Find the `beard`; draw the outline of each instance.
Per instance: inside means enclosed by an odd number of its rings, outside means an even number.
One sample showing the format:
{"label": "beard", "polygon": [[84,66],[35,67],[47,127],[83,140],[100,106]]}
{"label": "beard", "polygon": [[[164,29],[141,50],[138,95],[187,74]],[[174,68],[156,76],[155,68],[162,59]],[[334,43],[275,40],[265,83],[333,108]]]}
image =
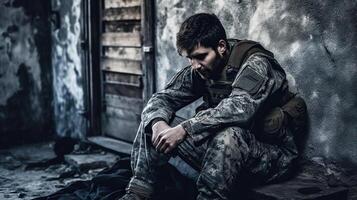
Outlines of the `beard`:
{"label": "beard", "polygon": [[220,78],[223,70],[226,64],[228,59],[227,58],[226,53],[223,55],[219,54],[219,53],[216,49],[215,52],[215,57],[214,62],[207,66],[203,66],[198,69],[196,69],[197,73],[199,74],[201,78],[205,80],[209,79],[216,80]]}
{"label": "beard", "polygon": [[210,69],[208,73],[209,77],[207,78],[215,80],[219,79],[226,63],[226,61],[225,56],[218,54],[220,53],[216,50],[215,49],[216,58],[212,65],[209,69]]}

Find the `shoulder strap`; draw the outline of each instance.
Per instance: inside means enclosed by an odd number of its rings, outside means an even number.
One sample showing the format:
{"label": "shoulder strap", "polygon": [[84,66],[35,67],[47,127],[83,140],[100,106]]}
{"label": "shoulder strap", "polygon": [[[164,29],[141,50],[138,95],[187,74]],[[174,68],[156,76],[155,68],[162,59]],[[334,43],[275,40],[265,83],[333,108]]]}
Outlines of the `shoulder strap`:
{"label": "shoulder strap", "polygon": [[274,54],[271,52],[263,48],[259,43],[249,40],[235,40],[232,42],[234,42],[229,60],[228,61],[228,65],[232,66],[236,68],[240,68],[240,67],[244,62],[250,56],[255,53],[259,52],[264,54],[272,58],[274,58]]}
{"label": "shoulder strap", "polygon": [[[273,69],[274,69],[281,72],[285,77],[285,72],[282,68],[276,61],[273,53],[265,49],[262,45],[257,42],[249,40],[229,40],[231,43],[231,53],[230,57],[228,61],[228,65],[237,70],[241,69],[240,68],[249,57],[253,54],[258,52],[263,54],[267,56],[269,61],[271,64]],[[282,102],[278,103],[283,106],[291,97],[291,93],[289,93],[288,84],[285,78],[284,79],[284,80],[279,91],[281,92],[280,94],[276,93],[275,95],[279,98],[271,98],[274,99],[281,99],[282,96]]]}

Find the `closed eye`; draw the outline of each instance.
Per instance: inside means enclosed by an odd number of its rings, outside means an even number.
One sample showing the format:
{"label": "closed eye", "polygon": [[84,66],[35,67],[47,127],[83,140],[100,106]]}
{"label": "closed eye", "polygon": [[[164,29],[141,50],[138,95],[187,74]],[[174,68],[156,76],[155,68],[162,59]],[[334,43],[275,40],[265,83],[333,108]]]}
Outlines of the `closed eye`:
{"label": "closed eye", "polygon": [[204,60],[207,55],[207,53],[202,53],[204,54],[199,54],[192,56],[193,59],[202,60]]}

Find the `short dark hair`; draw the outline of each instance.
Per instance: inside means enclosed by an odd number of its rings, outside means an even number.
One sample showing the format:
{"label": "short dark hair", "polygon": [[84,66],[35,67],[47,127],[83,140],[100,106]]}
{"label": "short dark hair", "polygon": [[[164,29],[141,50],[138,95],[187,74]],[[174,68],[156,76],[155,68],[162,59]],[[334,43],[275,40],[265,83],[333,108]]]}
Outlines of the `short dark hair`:
{"label": "short dark hair", "polygon": [[214,49],[218,46],[219,40],[223,39],[227,42],[226,32],[222,24],[218,18],[215,14],[203,13],[199,13],[194,15],[193,15],[185,20],[182,24],[178,33],[177,32],[177,37],[176,44],[178,53],[181,55],[182,51],[185,50],[189,53],[198,45],[201,45],[205,47],[210,47]]}

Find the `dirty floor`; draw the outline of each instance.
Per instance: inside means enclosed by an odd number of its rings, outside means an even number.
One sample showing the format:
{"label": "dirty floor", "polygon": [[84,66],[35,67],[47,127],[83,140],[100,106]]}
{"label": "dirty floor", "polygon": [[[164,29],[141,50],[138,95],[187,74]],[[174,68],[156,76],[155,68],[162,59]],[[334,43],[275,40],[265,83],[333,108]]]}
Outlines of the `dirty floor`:
{"label": "dirty floor", "polygon": [[0,151],[0,199],[8,200],[17,199],[22,199],[26,200],[48,195],[63,188],[70,183],[80,180],[89,180],[104,168],[115,163],[119,156],[99,149],[81,149],[81,147],[75,146],[75,151],[70,155],[66,155],[63,162],[58,162],[55,164],[47,165],[38,165],[38,163],[44,163],[56,157],[55,153],[53,151],[53,142],[49,142],[47,143],[35,144],[17,147]]}
{"label": "dirty floor", "polygon": [[[55,145],[51,142],[36,144],[15,147],[10,149],[0,150],[0,200],[21,199],[27,200],[42,196],[47,196],[63,188],[76,181],[83,180],[90,180],[101,171],[105,168],[113,165],[120,159],[119,155],[112,153],[91,145],[76,144],[72,153],[65,155],[63,159],[59,160],[53,160],[56,156],[53,150]],[[353,200],[357,200],[357,174],[353,168],[352,171],[343,169],[333,162],[329,162],[322,158],[316,157],[305,163],[303,169],[296,178],[283,183],[273,184],[253,189],[252,192],[255,196],[254,200],[259,199],[275,199],[277,200],[289,198],[294,194],[299,199],[334,199],[342,194],[346,194],[343,199]]]}

